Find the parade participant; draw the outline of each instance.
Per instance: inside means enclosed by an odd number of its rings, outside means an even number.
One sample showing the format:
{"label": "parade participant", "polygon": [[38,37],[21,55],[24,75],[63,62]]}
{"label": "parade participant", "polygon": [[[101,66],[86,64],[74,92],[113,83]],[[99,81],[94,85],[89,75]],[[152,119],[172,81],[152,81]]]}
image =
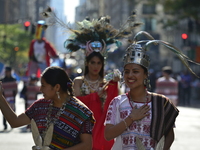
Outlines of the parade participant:
{"label": "parade participant", "polygon": [[[79,40],[81,44],[79,46],[83,49],[84,47],[86,57],[85,60],[85,68],[83,76],[79,76],[74,79],[74,91],[76,96],[83,102],[93,111],[96,122],[93,132],[93,150],[109,150],[112,146],[114,141],[106,141],[104,137],[104,122],[108,106],[110,102],[113,98],[119,94],[118,83],[120,79],[120,74],[118,70],[113,71],[110,75],[105,75],[104,71],[105,59],[107,56],[107,52],[113,48],[108,46],[114,43],[116,47],[119,47],[119,41],[115,40],[116,37],[112,37],[110,32],[112,31],[114,35],[114,30],[109,23],[109,17],[102,17],[93,24],[88,19],[78,23],[82,26],[80,37],[78,34],[73,38],[69,38],[67,48],[73,51],[76,51],[72,48],[76,46],[76,42]],[[90,25],[89,31],[88,35],[87,25]],[[109,32],[104,32],[107,30]],[[107,33],[111,36],[107,35]],[[109,79],[105,78],[108,77]]]}
{"label": "parade participant", "polygon": [[[149,40],[137,41],[138,35],[150,35],[146,32],[142,31],[137,33],[133,40],[131,45],[126,49],[126,53],[124,57],[124,70],[123,75],[125,83],[130,89],[130,91],[124,94],[118,96],[113,99],[109,105],[107,114],[105,122],[106,125],[105,130],[105,139],[110,140],[115,139],[115,143],[112,148],[112,150],[124,150],[135,149],[133,150],[142,149],[149,150],[153,149],[160,150],[160,149],[167,150],[170,148],[174,140],[174,133],[173,129],[175,126],[175,120],[179,113],[178,109],[176,107],[169,98],[163,95],[155,93],[148,92],[149,83],[148,78],[148,70],[150,63],[150,59],[146,51],[148,46],[151,44],[162,44],[167,47],[175,53],[182,61],[190,71],[196,75],[189,66],[187,62],[192,61],[179,50],[170,44],[166,42],[159,40]],[[139,44],[146,42],[143,47]]]}
{"label": "parade participant", "polygon": [[[14,112],[16,108],[15,105],[15,100],[17,93],[18,89],[17,85],[16,78],[15,79],[12,75],[12,68],[8,66],[6,67],[5,68],[5,75],[3,79],[0,81],[2,81],[2,85],[4,89],[4,90],[3,94],[10,107],[11,107]],[[7,130],[7,122],[4,116],[3,119],[4,130]]]}
{"label": "parade participant", "polygon": [[104,122],[108,106],[110,102],[114,97],[118,95],[118,82],[120,78],[119,70],[113,70],[108,76],[104,72],[104,68],[105,60],[107,56],[107,52],[116,50],[122,43],[119,41],[130,36],[131,36],[134,29],[142,23],[135,22],[135,12],[128,18],[126,23],[118,30],[113,27],[110,23],[110,16],[101,17],[97,19],[90,20],[90,18],[87,18],[80,22],[76,22],[78,29],[73,29],[69,27],[69,25],[64,23],[56,17],[55,12],[54,14],[49,7],[44,13],[43,11],[43,16],[48,17],[51,21],[51,19],[56,20],[55,22],[65,28],[72,33],[63,45],[67,48],[66,53],[70,53],[75,52],[79,50],[83,50],[85,55],[85,68],[83,76],[79,76],[74,79],[74,90],[75,96],[88,106],[92,111],[94,115],[96,122],[92,133],[93,139],[93,150],[110,150],[113,144],[113,141],[106,141],[104,137]]}
{"label": "parade participant", "polygon": [[[39,138],[41,135],[42,140],[45,141],[45,136],[48,131],[49,126],[54,125],[53,132],[52,140],[50,145],[45,145],[54,150],[74,149],[82,149],[87,150],[91,149],[92,145],[92,129],[94,125],[94,120],[92,112],[79,100],[73,96],[72,82],[66,73],[64,69],[52,66],[45,69],[41,76],[41,87],[40,91],[42,92],[44,97],[36,101],[23,113],[19,115],[15,114],[9,106],[6,101],[2,94],[2,87],[0,93],[0,108],[3,114],[9,123],[13,128],[18,127],[29,124],[34,120],[39,131],[38,140],[40,140]],[[35,136],[35,132],[33,135]]]}
{"label": "parade participant", "polygon": [[91,109],[94,114],[96,121],[93,131],[93,150],[110,150],[113,144],[113,141],[106,141],[104,137],[104,125],[103,125],[105,118],[107,110],[107,108],[110,102],[114,97],[118,95],[118,82],[120,78],[120,75],[118,71],[116,71],[112,73],[111,72],[112,76],[110,79],[105,79],[104,67],[105,61],[105,56],[106,44],[102,40],[102,44],[99,39],[99,41],[89,41],[86,43],[85,56],[86,54],[85,61],[85,71],[83,76],[79,76],[74,79],[74,91],[75,95],[78,98]]}
{"label": "parade participant", "polygon": [[39,78],[40,73],[38,72],[43,72],[43,71],[46,67],[50,66],[50,58],[58,58],[58,57],[57,53],[55,49],[44,37],[46,28],[44,20],[39,20],[37,23],[35,37],[35,39],[31,41],[28,55],[30,60],[28,66],[27,75],[30,76],[33,74],[36,74]]}
{"label": "parade participant", "polygon": [[155,92],[159,94],[162,94],[169,98],[174,104],[176,107],[178,103],[178,81],[177,81],[173,78],[171,76],[172,72],[172,68],[170,66],[166,66],[162,68],[162,77],[159,77],[156,81],[156,88]]}
{"label": "parade participant", "polygon": [[107,142],[104,138],[104,133],[103,135],[104,128],[103,124],[105,119],[107,108],[112,98],[113,98],[118,95],[118,86],[117,81],[119,81],[119,77],[117,77],[117,71],[116,73],[116,77],[107,83],[105,79],[104,78],[104,59],[102,55],[98,52],[92,52],[87,58],[86,56],[86,61],[85,72],[83,76],[79,76],[74,79],[74,91],[75,95],[93,111],[96,122],[93,132],[93,150],[98,149],[107,150],[111,147],[113,143],[111,142]]}

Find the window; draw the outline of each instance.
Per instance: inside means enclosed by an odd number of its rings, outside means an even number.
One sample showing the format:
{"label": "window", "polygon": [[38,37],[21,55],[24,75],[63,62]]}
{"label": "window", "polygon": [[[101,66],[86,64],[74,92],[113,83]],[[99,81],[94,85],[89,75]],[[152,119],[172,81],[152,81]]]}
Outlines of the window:
{"label": "window", "polygon": [[143,14],[156,14],[155,9],[155,5],[145,4],[143,4],[143,9],[142,7]]}
{"label": "window", "polygon": [[152,18],[144,18],[142,19],[143,21],[142,22],[144,23],[142,27],[142,30],[149,31],[155,31],[156,29],[156,19]]}

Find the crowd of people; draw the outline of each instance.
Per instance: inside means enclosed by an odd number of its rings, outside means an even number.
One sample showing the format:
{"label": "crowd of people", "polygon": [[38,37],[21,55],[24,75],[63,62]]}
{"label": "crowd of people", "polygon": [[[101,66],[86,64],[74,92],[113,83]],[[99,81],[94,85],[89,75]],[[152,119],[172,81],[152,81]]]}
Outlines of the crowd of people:
{"label": "crowd of people", "polygon": [[[191,73],[188,71],[184,71],[179,73],[175,73],[175,71],[173,71],[172,67],[168,66],[164,66],[161,70],[162,71],[155,71],[150,73],[150,75],[151,85],[155,85],[151,87],[151,91],[153,92],[162,91],[160,94],[164,94],[169,96],[167,97],[174,97],[170,99],[175,102],[173,103],[177,106],[193,107],[195,106],[192,102],[200,99],[200,93],[199,95],[200,89],[200,79],[196,77]],[[170,69],[170,73],[165,73],[167,72],[162,69],[166,69],[164,68],[168,68]],[[170,95],[170,91],[172,92]],[[174,87],[169,87],[172,86]]]}
{"label": "crowd of people", "polygon": [[[71,80],[66,70],[58,66],[50,66],[46,60],[50,57],[58,57],[56,53],[46,56],[51,53],[46,51],[44,42],[31,42],[31,48],[28,74],[30,78],[29,82],[25,84],[21,95],[25,100],[25,112],[17,115],[12,104],[15,100],[17,89],[13,90],[12,97],[6,94],[7,90],[4,83],[10,81],[15,84],[17,82],[9,76],[0,81],[0,108],[5,120],[9,122],[10,126],[14,128],[26,125],[31,125],[35,145],[32,149],[41,149],[48,148],[54,150],[76,149],[93,150],[116,150],[143,149],[147,150],[158,149],[169,150],[174,140],[174,132],[176,118],[179,113],[177,106],[180,99],[177,95],[179,91],[178,88],[179,84],[175,79],[171,77],[172,71],[171,67],[167,66],[162,69],[163,76],[155,80],[155,91],[150,91],[150,78],[149,73],[150,59],[141,43],[144,42],[146,47],[153,39],[149,33],[142,31],[135,35],[134,39],[130,42],[128,47],[124,51],[124,56],[122,69],[123,79],[120,72],[115,70],[106,77],[104,68],[107,54],[114,44],[117,49],[121,44],[119,40],[132,36],[131,26],[129,35],[121,33],[117,32],[110,24],[109,18],[101,16],[98,20],[91,22],[88,18],[83,21],[80,28],[73,31],[72,35],[66,41],[65,45],[70,53],[80,50],[85,50],[85,63],[84,74]],[[186,93],[190,79],[186,73],[180,76],[183,82],[182,88],[184,95],[183,103],[188,104],[190,93]],[[150,42],[142,41],[137,41],[140,35],[148,36]],[[120,90],[121,81],[127,86],[126,91]],[[39,99],[34,96],[40,92],[44,97]],[[39,80],[41,86],[35,89],[33,88]],[[38,68],[42,72],[38,78]],[[51,9],[44,13],[51,13]],[[33,95],[29,91],[36,91]],[[140,24],[136,23],[134,28]],[[4,125],[4,130],[8,127]],[[40,28],[42,34],[43,28]],[[39,60],[44,61],[42,64]],[[171,45],[166,45],[170,48]],[[11,71],[11,68],[6,69]]]}

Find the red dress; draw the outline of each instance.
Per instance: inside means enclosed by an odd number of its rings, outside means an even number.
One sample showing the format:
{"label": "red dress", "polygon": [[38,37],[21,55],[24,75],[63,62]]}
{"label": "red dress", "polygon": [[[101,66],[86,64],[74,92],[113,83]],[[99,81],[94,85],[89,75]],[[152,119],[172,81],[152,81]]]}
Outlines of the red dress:
{"label": "red dress", "polygon": [[93,93],[83,96],[77,96],[77,98],[87,105],[89,108],[94,114],[95,119],[96,121],[95,125],[93,129],[93,150],[110,150],[114,142],[114,140],[109,141],[105,140],[104,135],[104,127],[105,129],[104,123],[108,107],[110,102],[114,97],[118,95],[118,86],[117,82],[110,81],[106,90],[107,94],[107,97],[103,106],[103,108],[102,109],[102,104],[97,92]]}

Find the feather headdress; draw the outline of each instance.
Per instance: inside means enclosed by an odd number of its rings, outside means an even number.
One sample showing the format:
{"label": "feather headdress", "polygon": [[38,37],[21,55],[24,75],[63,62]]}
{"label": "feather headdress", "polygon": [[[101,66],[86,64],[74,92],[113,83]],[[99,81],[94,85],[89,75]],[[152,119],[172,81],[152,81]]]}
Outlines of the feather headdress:
{"label": "feather headdress", "polygon": [[108,16],[101,17],[98,19],[94,19],[91,21],[87,18],[80,22],[76,22],[78,27],[78,29],[72,29],[69,25],[62,22],[51,9],[52,8],[48,8],[45,12],[42,13],[44,17],[52,18],[50,20],[50,24],[58,24],[68,30],[72,32],[71,36],[65,41],[64,46],[67,50],[68,53],[74,52],[79,50],[82,49],[86,51],[86,55],[88,55],[93,51],[99,51],[105,57],[108,51],[112,51],[118,48],[121,44],[121,40],[125,38],[127,38],[131,36],[134,29],[142,24],[143,23],[137,22],[135,22],[135,16],[136,16],[135,12],[132,12],[132,13],[127,20],[120,28],[121,29],[115,29],[110,23],[110,17]]}
{"label": "feather headdress", "polygon": [[[135,63],[143,66],[148,69],[150,63],[150,59],[146,52],[147,52],[147,48],[152,44],[159,45],[157,44],[161,44],[163,45],[173,52],[175,54],[176,54],[181,61],[187,68],[189,71],[197,77],[200,78],[198,75],[197,76],[190,67],[189,62],[198,65],[200,65],[200,63],[195,62],[190,59],[177,48],[169,43],[161,40],[155,40],[149,33],[144,31],[141,31],[136,34],[131,42],[132,44],[126,49],[126,53],[124,57],[124,65],[128,64],[129,63]],[[137,38],[141,35],[144,35],[148,37],[150,39],[148,40],[144,40],[140,41],[139,42]],[[144,43],[143,47],[142,45],[141,47],[141,43]]]}

